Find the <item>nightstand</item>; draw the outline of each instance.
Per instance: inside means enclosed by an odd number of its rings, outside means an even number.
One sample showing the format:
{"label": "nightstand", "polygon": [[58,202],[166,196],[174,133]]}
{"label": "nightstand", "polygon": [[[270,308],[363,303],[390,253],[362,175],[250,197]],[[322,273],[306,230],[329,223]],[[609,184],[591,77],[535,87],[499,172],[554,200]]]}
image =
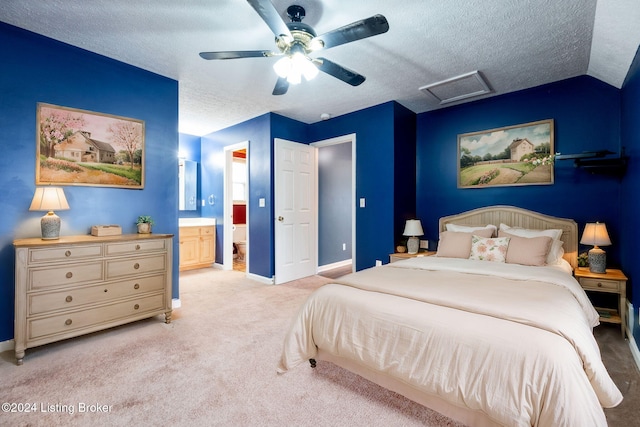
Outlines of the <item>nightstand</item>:
{"label": "nightstand", "polygon": [[412,258],[416,257],[431,256],[436,254],[436,251],[421,251],[415,254],[401,253],[394,253],[389,255],[390,263],[391,263],[405,259]]}
{"label": "nightstand", "polygon": [[575,277],[585,291],[601,292],[619,294],[618,310],[602,308],[596,308],[600,314],[600,322],[620,324],[623,338],[625,337],[626,323],[625,317],[626,307],[626,283],[628,279],[621,270],[613,269],[606,269],[606,273],[594,273],[590,272],[588,267],[577,267],[574,272]]}

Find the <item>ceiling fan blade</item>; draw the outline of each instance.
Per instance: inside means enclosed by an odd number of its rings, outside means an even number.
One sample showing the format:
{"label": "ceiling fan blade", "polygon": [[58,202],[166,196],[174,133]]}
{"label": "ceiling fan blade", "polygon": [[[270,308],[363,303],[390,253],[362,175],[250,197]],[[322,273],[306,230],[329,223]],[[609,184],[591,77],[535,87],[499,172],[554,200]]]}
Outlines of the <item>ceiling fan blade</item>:
{"label": "ceiling fan blade", "polygon": [[270,0],[247,0],[250,5],[254,8],[271,30],[277,37],[286,36],[293,41],[293,37],[289,29],[273,5]]}
{"label": "ceiling fan blade", "polygon": [[355,72],[337,64],[328,60],[324,58],[317,58],[314,62],[317,66],[319,70],[324,72],[345,82],[353,86],[357,86],[365,81],[365,77]]}
{"label": "ceiling fan blade", "polygon": [[272,94],[275,95],[282,95],[286,93],[289,87],[289,83],[287,79],[288,78],[279,77],[276,83],[276,85],[274,89]]}
{"label": "ceiling fan blade", "polygon": [[253,51],[229,51],[207,52],[202,52],[199,54],[203,59],[210,60],[218,60],[235,59],[242,58],[263,57],[267,57],[274,56],[275,53],[268,51],[260,51],[257,50]]}
{"label": "ceiling fan blade", "polygon": [[319,43],[325,49],[387,32],[390,28],[387,19],[382,15],[378,14],[366,19],[361,20],[318,36],[313,39],[312,43]]}

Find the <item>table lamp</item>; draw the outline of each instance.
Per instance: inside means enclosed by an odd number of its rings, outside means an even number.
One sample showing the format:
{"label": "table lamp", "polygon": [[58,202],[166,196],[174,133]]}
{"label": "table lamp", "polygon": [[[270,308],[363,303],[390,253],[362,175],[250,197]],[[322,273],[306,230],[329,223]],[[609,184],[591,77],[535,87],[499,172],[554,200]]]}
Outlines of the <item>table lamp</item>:
{"label": "table lamp", "polygon": [[31,211],[48,211],[41,219],[41,231],[43,240],[52,240],[59,239],[59,235],[61,222],[60,218],[52,210],[66,210],[70,209],[64,193],[63,189],[58,187],[37,187],[29,209]]}
{"label": "table lamp", "polygon": [[408,254],[416,254],[419,250],[419,238],[416,236],[420,236],[424,235],[420,220],[415,219],[411,219],[406,221],[403,236],[410,236],[407,241],[407,248]]}
{"label": "table lamp", "polygon": [[579,243],[586,245],[593,245],[594,247],[588,251],[588,259],[590,271],[594,273],[606,273],[606,252],[598,247],[603,246],[612,245],[607,231],[606,226],[604,223],[595,222],[597,223],[587,223],[581,239]]}

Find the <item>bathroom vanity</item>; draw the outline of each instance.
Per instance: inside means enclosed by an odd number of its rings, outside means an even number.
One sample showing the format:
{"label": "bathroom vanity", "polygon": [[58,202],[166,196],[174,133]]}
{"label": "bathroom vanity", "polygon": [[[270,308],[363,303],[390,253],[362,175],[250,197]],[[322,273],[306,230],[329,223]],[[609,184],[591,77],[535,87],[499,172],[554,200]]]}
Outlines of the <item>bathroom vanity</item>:
{"label": "bathroom vanity", "polygon": [[215,218],[179,218],[179,270],[181,271],[209,267],[215,262]]}

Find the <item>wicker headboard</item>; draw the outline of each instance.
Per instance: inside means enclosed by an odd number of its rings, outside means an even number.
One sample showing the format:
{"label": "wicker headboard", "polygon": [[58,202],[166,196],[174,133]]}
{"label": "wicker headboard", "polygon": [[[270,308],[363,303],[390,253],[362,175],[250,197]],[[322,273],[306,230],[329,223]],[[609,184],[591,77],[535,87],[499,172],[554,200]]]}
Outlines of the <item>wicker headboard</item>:
{"label": "wicker headboard", "polygon": [[555,217],[512,206],[498,205],[480,208],[454,215],[443,217],[439,219],[439,231],[446,231],[446,224],[451,223],[473,226],[483,226],[488,224],[492,224],[498,226],[502,223],[512,227],[519,227],[531,229],[562,229],[563,233],[561,239],[563,241],[564,257],[574,269],[577,267],[577,257],[579,236],[576,222],[570,219]]}

